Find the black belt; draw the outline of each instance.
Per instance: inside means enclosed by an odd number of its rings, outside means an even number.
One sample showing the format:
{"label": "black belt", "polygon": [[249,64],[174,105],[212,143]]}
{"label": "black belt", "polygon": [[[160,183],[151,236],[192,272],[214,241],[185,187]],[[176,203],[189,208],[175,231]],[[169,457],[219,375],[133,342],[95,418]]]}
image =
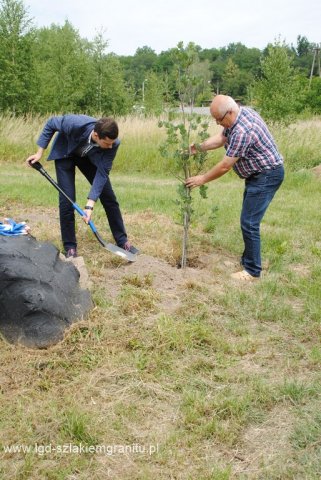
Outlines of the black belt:
{"label": "black belt", "polygon": [[277,164],[279,165],[275,165],[270,168],[267,168],[261,171],[257,172],[256,172],[252,174],[248,177],[246,177],[247,179],[258,176],[259,175],[262,173],[267,172],[265,171],[275,170],[283,166],[283,164]]}

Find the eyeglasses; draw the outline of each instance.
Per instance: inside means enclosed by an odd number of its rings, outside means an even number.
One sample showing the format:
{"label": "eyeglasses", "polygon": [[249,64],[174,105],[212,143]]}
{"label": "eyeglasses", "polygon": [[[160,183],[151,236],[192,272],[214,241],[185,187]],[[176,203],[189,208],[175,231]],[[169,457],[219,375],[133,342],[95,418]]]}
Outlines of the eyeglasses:
{"label": "eyeglasses", "polygon": [[215,119],[217,124],[221,124],[227,114],[231,112],[228,110],[223,116],[223,117],[219,119]]}

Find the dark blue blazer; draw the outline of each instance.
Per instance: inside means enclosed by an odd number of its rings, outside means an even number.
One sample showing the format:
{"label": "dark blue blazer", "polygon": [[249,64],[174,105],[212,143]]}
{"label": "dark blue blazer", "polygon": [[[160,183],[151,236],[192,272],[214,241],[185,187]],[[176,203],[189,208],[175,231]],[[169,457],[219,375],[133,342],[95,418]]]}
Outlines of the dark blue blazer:
{"label": "dark blue blazer", "polygon": [[[72,157],[77,148],[87,143],[90,136],[98,119],[84,115],[79,115],[69,114],[71,115],[56,116],[49,118],[41,133],[37,142],[37,145],[45,149],[47,148],[53,136],[57,133],[55,138],[49,155],[47,160],[57,160],[65,158]],[[118,138],[111,149],[103,149],[99,147],[93,148],[88,154],[88,160],[98,168],[88,198],[96,201],[100,195],[104,186],[105,185],[120,143]]]}

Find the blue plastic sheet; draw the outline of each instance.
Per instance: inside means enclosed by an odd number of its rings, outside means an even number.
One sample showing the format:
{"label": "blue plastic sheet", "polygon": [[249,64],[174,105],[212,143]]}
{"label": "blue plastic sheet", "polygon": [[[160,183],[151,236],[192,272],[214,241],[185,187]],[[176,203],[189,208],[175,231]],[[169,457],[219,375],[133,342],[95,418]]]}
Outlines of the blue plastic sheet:
{"label": "blue plastic sheet", "polygon": [[25,223],[27,222],[16,223],[13,219],[7,218],[3,221],[5,222],[0,222],[0,235],[8,236],[12,236],[25,235],[29,233],[30,229],[30,227]]}

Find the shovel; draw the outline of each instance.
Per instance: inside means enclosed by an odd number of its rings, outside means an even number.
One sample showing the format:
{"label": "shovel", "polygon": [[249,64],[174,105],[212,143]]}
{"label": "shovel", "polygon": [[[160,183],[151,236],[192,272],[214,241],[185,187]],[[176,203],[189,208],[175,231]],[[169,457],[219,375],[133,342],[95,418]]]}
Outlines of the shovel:
{"label": "shovel", "polygon": [[[115,254],[130,262],[134,262],[137,255],[127,251],[111,243],[107,243],[102,239],[95,226],[91,219],[88,223],[92,231],[99,242],[104,248],[110,252]],[[43,167],[40,162],[30,163],[30,167],[31,166],[42,174],[62,195],[71,203],[73,207],[82,217],[86,217],[86,213],[80,208],[78,204],[73,201],[59,186]]]}

